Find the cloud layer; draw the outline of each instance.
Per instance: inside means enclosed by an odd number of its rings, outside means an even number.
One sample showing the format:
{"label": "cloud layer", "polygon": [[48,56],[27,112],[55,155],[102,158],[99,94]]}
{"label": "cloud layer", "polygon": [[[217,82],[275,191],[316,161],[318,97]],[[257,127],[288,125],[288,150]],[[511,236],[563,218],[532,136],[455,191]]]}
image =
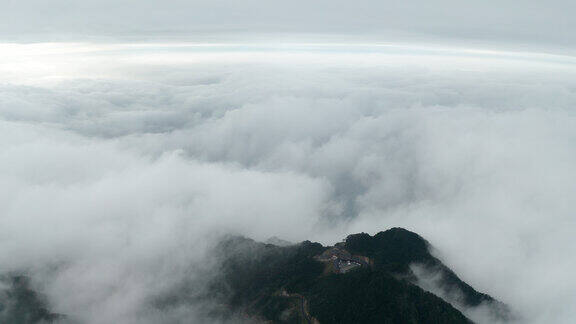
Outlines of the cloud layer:
{"label": "cloud layer", "polygon": [[246,51],[214,49],[128,49],[46,45],[11,45],[13,65],[0,65],[0,160],[0,263],[4,271],[27,269],[38,287],[47,294],[55,310],[85,322],[148,322],[200,315],[194,308],[184,313],[151,314],[148,305],[152,299],[184,280],[201,279],[211,264],[207,249],[219,234],[233,232],[259,239],[275,236],[294,241],[309,239],[331,244],[352,232],[376,232],[392,226],[404,226],[423,235],[438,248],[439,257],[474,286],[510,304],[526,322],[569,323],[574,317],[576,282],[571,273],[576,263],[573,193],[576,189],[576,114],[576,70],[571,63],[548,58],[492,56],[456,52],[406,54],[397,49],[387,52],[342,53],[333,49],[318,51]]}

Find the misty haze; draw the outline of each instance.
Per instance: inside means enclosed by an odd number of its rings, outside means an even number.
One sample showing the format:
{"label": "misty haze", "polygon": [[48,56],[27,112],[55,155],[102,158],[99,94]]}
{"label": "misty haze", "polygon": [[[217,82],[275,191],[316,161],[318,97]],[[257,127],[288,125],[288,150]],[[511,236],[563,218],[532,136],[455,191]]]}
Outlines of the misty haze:
{"label": "misty haze", "polygon": [[576,1],[473,1],[435,0],[420,3],[394,0],[322,1],[88,0],[5,0],[0,6],[0,324],[69,323],[103,324],[242,323],[576,323],[576,116]]}

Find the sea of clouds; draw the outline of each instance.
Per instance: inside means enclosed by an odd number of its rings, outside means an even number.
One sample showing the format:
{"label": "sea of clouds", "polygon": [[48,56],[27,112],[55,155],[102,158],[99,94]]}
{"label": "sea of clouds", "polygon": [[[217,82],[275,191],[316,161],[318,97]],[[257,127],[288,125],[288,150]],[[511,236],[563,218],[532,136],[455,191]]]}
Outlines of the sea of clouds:
{"label": "sea of clouds", "polygon": [[47,296],[52,309],[82,323],[141,323],[201,321],[203,304],[197,302],[185,309],[155,310],[151,301],[185,282],[195,282],[199,292],[214,259],[209,249],[220,236],[231,232],[262,240],[275,236],[295,242],[308,239],[331,245],[353,232],[373,233],[398,225],[417,232],[434,244],[437,256],[474,287],[510,305],[524,323],[571,323],[576,315],[572,307],[576,302],[576,280],[572,272],[576,265],[576,59],[548,55],[398,47],[362,48],[353,52],[338,46],[301,46],[296,49],[240,46],[39,44],[3,45],[0,65],[0,271],[27,271],[37,289]]}

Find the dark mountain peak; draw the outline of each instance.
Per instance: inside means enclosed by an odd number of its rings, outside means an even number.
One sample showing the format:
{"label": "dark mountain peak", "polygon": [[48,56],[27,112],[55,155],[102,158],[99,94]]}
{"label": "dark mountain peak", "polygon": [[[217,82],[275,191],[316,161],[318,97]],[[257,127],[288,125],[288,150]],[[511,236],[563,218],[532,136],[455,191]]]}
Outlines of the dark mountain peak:
{"label": "dark mountain peak", "polygon": [[394,247],[409,246],[418,250],[420,253],[428,251],[429,243],[418,234],[399,227],[395,227],[387,230],[379,232],[373,236],[363,232],[356,234],[352,234],[347,237],[345,241],[347,246],[352,247],[352,246],[356,247],[358,243],[360,248],[369,248],[368,245],[372,246],[372,249],[377,249],[382,247],[385,245],[389,245]]}
{"label": "dark mountain peak", "polygon": [[[402,228],[392,228],[372,235],[365,233],[351,234],[342,242],[330,247],[325,247],[318,243],[307,241],[289,246],[283,246],[261,243],[246,239],[234,239],[223,245],[228,249],[216,253],[227,256],[223,259],[224,277],[218,280],[218,285],[226,289],[224,303],[245,313],[276,323],[287,323],[280,314],[291,314],[287,317],[295,322],[348,323],[374,323],[378,322],[395,323],[471,323],[459,310],[484,304],[494,304],[498,310],[506,310],[505,306],[488,295],[480,293],[464,282],[438,259],[432,255],[430,243],[418,234]],[[435,289],[434,294],[423,289],[422,280],[428,280],[422,273],[433,273]]]}
{"label": "dark mountain peak", "polygon": [[[445,297],[450,303],[459,305],[463,307],[476,307],[484,304],[493,311],[492,317],[499,320],[511,318],[510,311],[505,305],[497,301],[489,295],[479,292],[458,277],[450,268],[445,265],[431,253],[431,244],[418,234],[402,228],[392,228],[371,236],[365,233],[349,235],[342,246],[352,253],[366,256],[370,258],[375,267],[400,276],[416,284],[422,283],[430,278],[435,278],[433,284],[437,293]],[[413,271],[414,266],[419,268],[418,274]],[[431,284],[427,281],[426,285]]]}
{"label": "dark mountain peak", "polygon": [[373,259],[376,266],[385,267],[390,271],[406,273],[410,264],[415,262],[426,263],[431,262],[433,258],[429,251],[430,244],[419,235],[415,233],[402,228],[393,228],[378,233],[373,236],[364,233],[349,235],[345,241],[344,247],[352,253],[364,255]]}
{"label": "dark mountain peak", "polygon": [[426,240],[416,233],[410,231],[400,227],[395,227],[385,231],[381,231],[374,235],[374,239],[379,240],[384,240],[389,242],[400,243],[404,243],[409,242],[422,245],[423,247],[427,247],[429,244]]}

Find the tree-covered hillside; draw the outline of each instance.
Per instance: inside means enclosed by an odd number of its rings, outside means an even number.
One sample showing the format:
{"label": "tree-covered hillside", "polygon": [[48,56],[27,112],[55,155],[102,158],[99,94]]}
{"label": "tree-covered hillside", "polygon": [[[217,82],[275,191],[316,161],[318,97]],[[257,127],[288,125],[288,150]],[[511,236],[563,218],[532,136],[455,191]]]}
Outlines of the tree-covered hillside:
{"label": "tree-covered hillside", "polygon": [[[473,323],[459,310],[482,305],[491,309],[496,320],[507,320],[508,313],[506,306],[488,295],[479,292],[463,281],[452,271],[430,253],[430,244],[417,234],[400,228],[394,228],[372,236],[364,233],[350,235],[342,242],[330,248],[308,241],[293,245],[260,243],[244,237],[232,236],[222,239],[210,254],[219,261],[210,268],[211,275],[202,276],[202,285],[195,281],[190,284],[184,283],[150,301],[151,311],[163,312],[172,309],[185,309],[193,305],[203,304],[202,315],[207,322],[260,323],[430,323]],[[33,290],[25,275],[6,275],[0,278],[0,323],[25,324],[67,321],[67,317],[51,312],[42,296]],[[436,295],[421,288],[418,276],[413,270],[414,264],[435,273],[438,279],[436,283],[443,293]]]}
{"label": "tree-covered hillside", "polygon": [[[352,235],[334,247],[327,247],[307,241],[296,245],[283,247],[256,242],[249,239],[237,237],[227,239],[220,244],[217,250],[222,259],[222,276],[213,284],[213,289],[220,292],[225,304],[237,311],[247,315],[254,319],[282,323],[470,323],[471,321],[450,303],[416,285],[416,279],[410,268],[411,264],[418,264],[441,272],[444,288],[453,291],[458,289],[463,298],[461,306],[476,306],[482,303],[493,303],[504,309],[502,305],[489,296],[478,292],[461,280],[429,252],[430,244],[416,234],[398,227],[372,236],[364,233]],[[344,273],[338,267],[339,262],[357,262],[358,266],[351,271]]]}

